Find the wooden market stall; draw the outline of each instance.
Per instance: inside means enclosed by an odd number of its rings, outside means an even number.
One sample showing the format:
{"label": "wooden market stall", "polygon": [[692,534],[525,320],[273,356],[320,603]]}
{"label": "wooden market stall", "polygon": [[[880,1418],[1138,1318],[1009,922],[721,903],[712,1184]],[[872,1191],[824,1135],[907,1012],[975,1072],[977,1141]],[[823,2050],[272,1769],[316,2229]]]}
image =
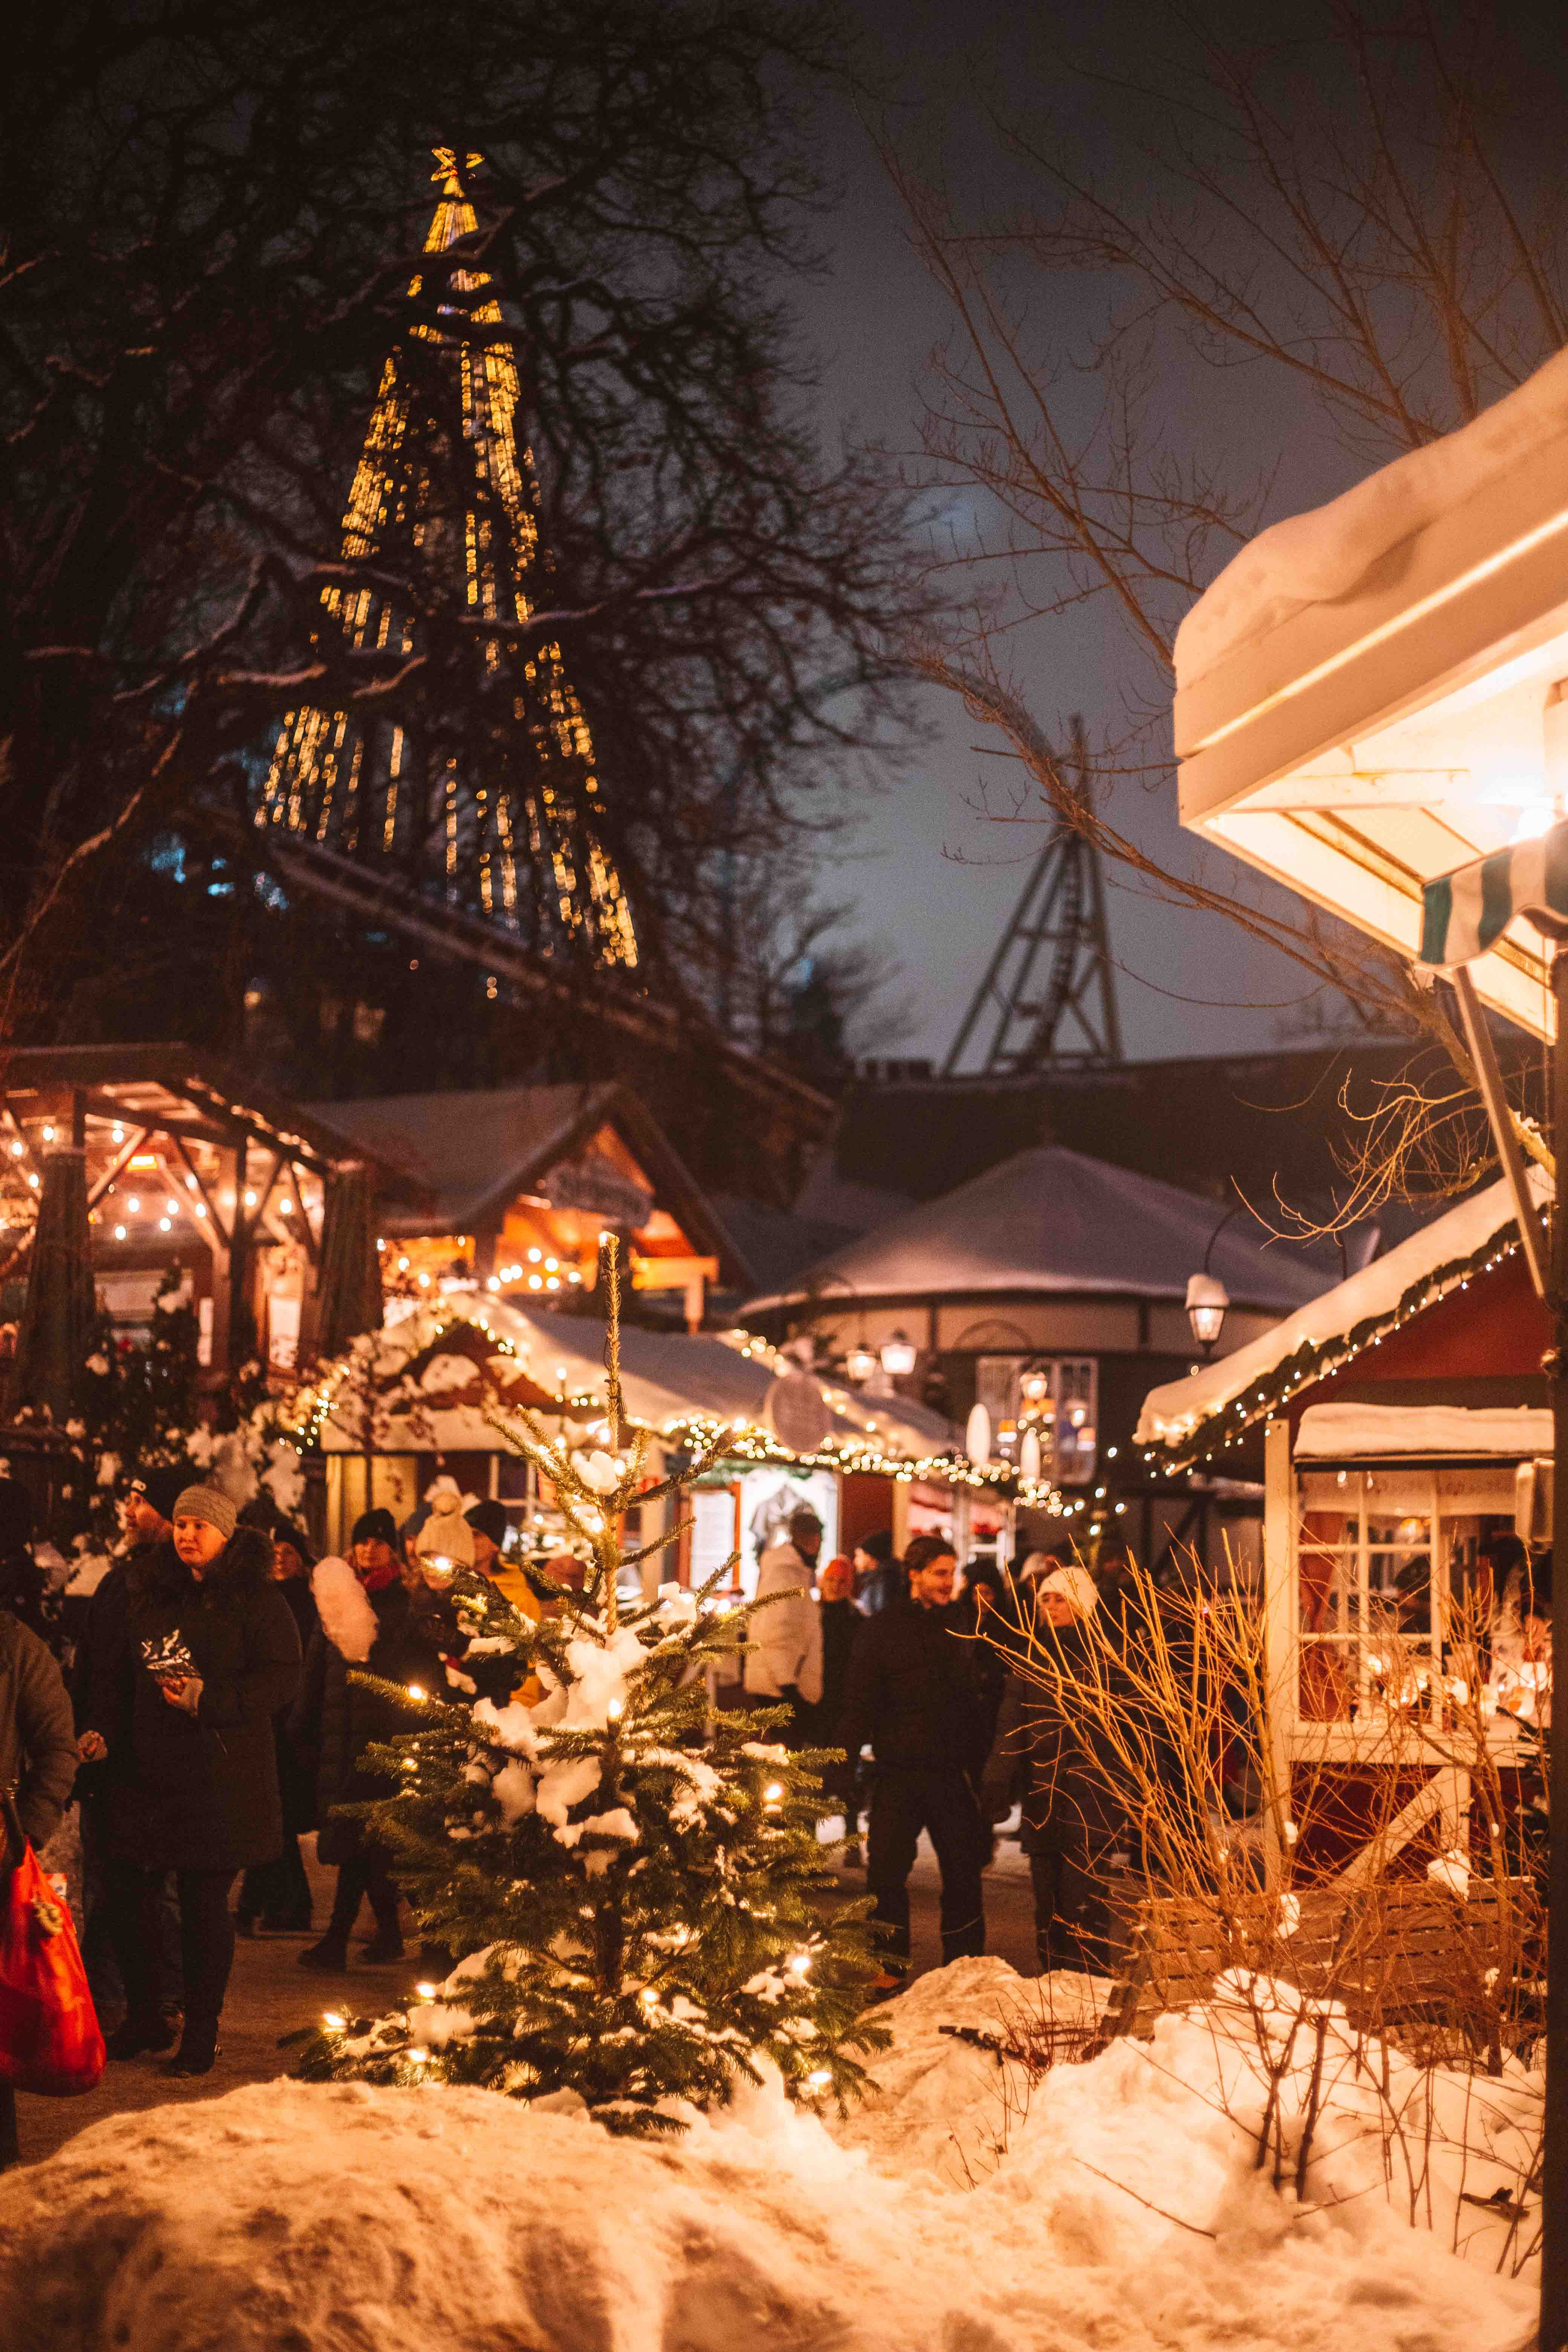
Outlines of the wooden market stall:
{"label": "wooden market stall", "polygon": [[[1264,1472],[1264,1612],[1273,1766],[1282,1821],[1305,1821],[1304,1790],[1338,1786],[1339,1801],[1314,1806],[1312,1861],[1342,1875],[1368,1868],[1367,1827],[1376,1822],[1382,1856],[1408,1849],[1405,1865],[1461,1841],[1469,1793],[1445,1737],[1445,1643],[1468,1593],[1483,1608],[1492,1601],[1482,1549],[1500,1531],[1549,1543],[1552,1432],[1542,1360],[1549,1320],[1531,1286],[1506,1183],[1479,1192],[1235,1355],[1149,1394],[1136,1435],[1151,1461]],[[1518,1728],[1507,1712],[1495,1717],[1496,1759],[1510,1768]]]}
{"label": "wooden market stall", "polygon": [[[626,1414],[654,1439],[654,1466],[722,1437],[724,1446],[694,1493],[689,1528],[661,1570],[697,1582],[738,1551],[737,1590],[752,1588],[757,1554],[797,1503],[810,1502],[825,1524],[825,1558],[876,1528],[945,1524],[965,1549],[1005,1535],[1014,1474],[969,1463],[942,1417],[899,1398],[868,1400],[803,1369],[748,1333],[690,1336],[622,1327],[622,1376]],[[581,1317],[524,1308],[477,1293],[458,1293],[405,1315],[319,1370],[291,1408],[296,1437],[313,1469],[316,1534],[335,1549],[365,1507],[384,1504],[400,1522],[412,1512],[437,1472],[448,1472],[465,1491],[501,1500],[526,1547],[550,1548],[554,1503],[496,1425],[518,1404],[570,1422],[595,1443],[605,1415],[605,1325]]]}

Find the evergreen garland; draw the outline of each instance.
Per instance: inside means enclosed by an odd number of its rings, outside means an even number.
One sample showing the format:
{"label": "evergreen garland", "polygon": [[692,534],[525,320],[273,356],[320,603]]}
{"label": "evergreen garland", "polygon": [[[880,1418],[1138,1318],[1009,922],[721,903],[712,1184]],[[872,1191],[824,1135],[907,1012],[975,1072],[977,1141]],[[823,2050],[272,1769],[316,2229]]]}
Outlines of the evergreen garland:
{"label": "evergreen garland", "polygon": [[878,1965],[870,1951],[866,1901],[839,1907],[830,1855],[817,1841],[822,1753],[790,1751],[773,1738],[785,1710],[726,1713],[710,1706],[709,1668],[733,1654],[755,1604],[722,1611],[709,1605],[730,1564],[696,1594],[666,1582],[653,1601],[623,1602],[616,1583],[661,1545],[622,1556],[622,1513],[689,1488],[707,1460],[659,1486],[642,1488],[647,1435],[637,1433],[622,1454],[616,1245],[606,1239],[602,1271],[609,1303],[609,1449],[575,1454],[527,1411],[495,1423],[547,1480],[593,1565],[581,1600],[560,1586],[537,1628],[481,1577],[459,1574],[449,1592],[468,1663],[516,1658],[512,1696],[501,1702],[375,1685],[406,1717],[406,1736],[370,1750],[371,1763],[400,1782],[395,1796],[355,1808],[384,1844],[426,1937],[458,1957],[445,1983],[374,2021],[330,2015],[298,2069],[304,2078],[458,2083],[588,2109],[616,2132],[645,2137],[683,2128],[676,2103],[721,2104],[771,2060],[795,2095],[845,2103],[865,2085],[861,2058],[889,2037],[862,2013]]}

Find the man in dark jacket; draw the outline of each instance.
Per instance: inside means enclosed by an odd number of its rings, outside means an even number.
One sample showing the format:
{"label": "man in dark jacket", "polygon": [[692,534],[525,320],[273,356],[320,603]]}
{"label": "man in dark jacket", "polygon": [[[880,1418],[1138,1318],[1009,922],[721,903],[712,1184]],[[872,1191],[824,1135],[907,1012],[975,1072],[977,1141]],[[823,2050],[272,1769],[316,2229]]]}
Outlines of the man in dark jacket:
{"label": "man in dark jacket", "polygon": [[362,1676],[444,1692],[445,1668],[428,1622],[416,1613],[401,1576],[390,1513],[374,1509],[355,1523],[349,1563],[329,1559],[319,1564],[311,1581],[321,1620],[307,1654],[300,1696],[287,1725],[290,1744],[314,1772],[319,1859],[339,1870],[332,1910],[324,1937],[300,1955],[300,1966],[325,1973],[342,1973],[347,1967],[347,1945],[362,1904],[368,1897],[376,1927],[363,1957],[377,1963],[403,1957],[398,1891],[390,1875],[387,1854],[360,1819],[337,1809],[393,1793],[395,1784],[361,1763],[367,1747],[395,1736],[401,1720]]}
{"label": "man in dark jacket", "polygon": [[[274,1717],[274,1737],[283,1826],[282,1850],[276,1859],[246,1871],[236,1908],[235,1923],[241,1935],[254,1935],[258,1925],[266,1932],[286,1934],[308,1932],[311,1924],[311,1895],[300,1851],[300,1836],[315,1826],[315,1784],[310,1769],[296,1753],[286,1729],[292,1702]],[[302,1657],[307,1654],[319,1621],[309,1581],[316,1556],[303,1529],[275,1509],[268,1517],[274,1582],[294,1618]]]}
{"label": "man in dark jacket", "polygon": [[[58,1664],[46,1643],[10,1612],[0,1609],[0,1788],[13,1793],[23,1833],[37,1853],[47,1843],[59,1822],[77,1770],[76,1740],[69,1701]],[[0,2083],[0,2171],[18,2162],[15,2094],[8,2084]]]}
{"label": "man in dark jacket", "polygon": [[[106,1853],[103,1820],[108,1783],[132,1768],[129,1741],[120,1744],[110,1768],[103,1738],[91,1726],[87,1704],[101,1658],[123,1643],[132,1563],[173,1541],[172,1515],[176,1499],[190,1479],[184,1467],[155,1465],[133,1474],[120,1504],[124,1540],[71,1625],[74,1648],[70,1683],[79,1735],[79,1755],[85,1769],[77,1790],[82,1843],[84,1933],[82,1957],[99,2011],[119,2007],[124,1997],[110,1937],[110,1906],[104,1903]],[[178,1906],[170,1875],[150,1898],[157,1921],[158,2006],[163,2015],[177,2020],[183,2011]]]}
{"label": "man in dark jacket", "polygon": [[984,1951],[982,1881],[989,1841],[974,1790],[984,1762],[984,1727],[963,1641],[951,1614],[957,1564],[950,1543],[935,1536],[915,1538],[905,1556],[910,1600],[869,1620],[858,1638],[850,1666],[842,1736],[851,1765],[868,1741],[874,1758],[868,1880],[886,1949],[906,1958],[910,1946],[907,1883],[922,1828],[931,1834],[941,1871],[941,1922],[944,1962]]}
{"label": "man in dark jacket", "polygon": [[163,2071],[182,2076],[210,2072],[234,1949],[227,1895],[237,1871],[277,1855],[283,1838],[272,1720],[298,1686],[300,1655],[292,1615],[272,1582],[270,1545],[257,1529],[236,1530],[235,1505],[217,1489],[186,1488],[174,1503],[173,1544],[136,1558],[119,1639],[97,1660],[88,1704],[91,1729],[108,1749],[103,1822],[112,1874],[111,1929],[127,1997],[127,2019],[112,2040],[114,2055],[125,2058],[168,2046],[169,2030],[160,2011],[151,1897],[166,1872],[176,1874],[186,2010],[180,2050]]}

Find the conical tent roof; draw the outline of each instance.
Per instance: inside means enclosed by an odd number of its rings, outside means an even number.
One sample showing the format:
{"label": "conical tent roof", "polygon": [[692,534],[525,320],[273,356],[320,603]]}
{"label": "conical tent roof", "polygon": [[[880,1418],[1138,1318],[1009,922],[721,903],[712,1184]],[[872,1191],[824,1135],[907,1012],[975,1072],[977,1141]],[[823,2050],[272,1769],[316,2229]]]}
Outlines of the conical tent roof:
{"label": "conical tent roof", "polygon": [[[507,633],[548,601],[549,552],[541,545],[531,456],[517,438],[518,374],[509,335],[487,341],[478,331],[504,324],[484,271],[456,269],[438,309],[417,319],[388,358],[344,518],[343,560],[430,579],[434,592],[473,621],[471,693],[466,691],[460,734],[445,742],[438,713],[420,729],[309,706],[288,714],[278,738],[256,823],[356,861],[485,919],[544,955],[570,949],[603,965],[631,967],[638,958],[630,908],[595,821],[600,787],[589,726],[557,643]],[[417,617],[377,585],[323,590],[322,612],[354,650],[418,651]],[[440,193],[425,250],[443,254],[479,227],[465,176],[481,159],[436,150]]]}

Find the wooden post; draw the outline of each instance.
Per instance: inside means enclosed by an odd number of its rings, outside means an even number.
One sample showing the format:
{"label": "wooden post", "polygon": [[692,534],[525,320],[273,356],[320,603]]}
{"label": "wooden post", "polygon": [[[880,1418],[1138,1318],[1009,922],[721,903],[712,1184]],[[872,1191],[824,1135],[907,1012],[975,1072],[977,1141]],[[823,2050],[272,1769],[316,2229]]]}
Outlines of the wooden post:
{"label": "wooden post", "polygon": [[234,1207],[231,1220],[225,1349],[221,1360],[215,1341],[215,1367],[232,1371],[244,1360],[253,1338],[253,1315],[248,1293],[250,1263],[249,1237],[250,1221],[244,1197],[247,1181],[247,1139],[242,1137],[235,1149]]}
{"label": "wooden post", "polygon": [[1296,1587],[1294,1478],[1289,1421],[1269,1419],[1265,1429],[1264,1595],[1265,1767],[1268,1782],[1264,1848],[1267,1884],[1275,1888],[1283,1879],[1286,1857],[1280,1829],[1289,1816],[1291,1735],[1296,1717],[1300,1613]]}
{"label": "wooden post", "polygon": [[[1568,2345],[1568,1739],[1564,1717],[1557,1717],[1551,1745],[1551,1819],[1546,2017],[1546,2075],[1542,2210],[1542,2253],[1539,2352],[1564,2352]],[[1553,1552],[1568,1552],[1568,1512],[1560,1507],[1564,1486],[1563,1465],[1568,1462],[1568,1221],[1561,1193],[1568,1174],[1568,950],[1558,949],[1552,973],[1556,1018],[1552,1102],[1555,1185],[1552,1236],[1552,1303],[1556,1326],[1549,1359],[1553,1415]],[[1552,1616],[1552,1664],[1553,1694],[1568,1691],[1568,1606],[1555,1594]]]}

